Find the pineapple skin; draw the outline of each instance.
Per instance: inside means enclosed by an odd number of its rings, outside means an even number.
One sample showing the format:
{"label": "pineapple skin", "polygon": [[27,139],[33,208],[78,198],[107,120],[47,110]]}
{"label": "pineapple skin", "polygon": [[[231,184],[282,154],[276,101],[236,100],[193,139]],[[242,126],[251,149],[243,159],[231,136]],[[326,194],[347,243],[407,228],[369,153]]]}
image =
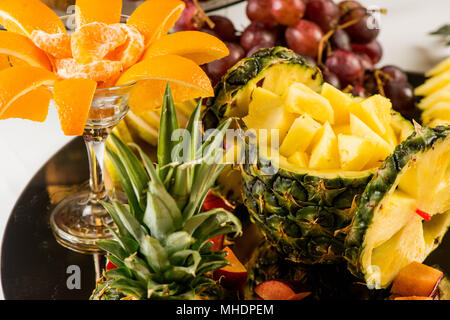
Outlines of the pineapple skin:
{"label": "pineapple skin", "polygon": [[[445,140],[450,138],[450,126],[439,126],[435,128],[422,127],[414,134],[397,146],[394,151],[383,163],[378,169],[375,175],[365,189],[355,213],[355,220],[352,224],[345,242],[345,258],[348,262],[348,267],[352,274],[360,278],[364,278],[368,270],[363,270],[361,263],[361,259],[365,246],[365,236],[374,218],[378,205],[390,191],[394,185],[398,176],[402,170],[415,155],[422,152],[432,151],[435,146]],[[440,242],[443,238],[437,239]]]}

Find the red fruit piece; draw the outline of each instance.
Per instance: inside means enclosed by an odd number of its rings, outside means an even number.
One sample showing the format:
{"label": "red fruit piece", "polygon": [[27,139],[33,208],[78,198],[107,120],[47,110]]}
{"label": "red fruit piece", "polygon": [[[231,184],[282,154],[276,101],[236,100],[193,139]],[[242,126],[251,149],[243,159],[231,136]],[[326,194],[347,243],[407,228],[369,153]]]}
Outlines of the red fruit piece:
{"label": "red fruit piece", "polygon": [[288,26],[295,24],[303,17],[306,9],[306,7],[303,0],[271,0],[271,7],[270,11],[272,16],[274,17],[277,22],[283,25]]}
{"label": "red fruit piece", "polygon": [[107,271],[112,270],[117,268],[117,266],[112,263],[112,262],[108,260],[107,262],[106,269]]}
{"label": "red fruit piece", "polygon": [[224,237],[223,233],[222,235],[217,236],[213,238],[209,239],[209,241],[213,242],[213,244],[211,248],[211,251],[219,251],[223,249]]}
{"label": "red fruit piece", "polygon": [[264,300],[298,300],[302,299],[311,294],[311,292],[304,292],[296,294],[292,288],[287,284],[283,282],[275,280],[269,280],[271,281],[266,281],[260,284],[255,287],[254,291],[258,296]]}
{"label": "red fruit piece", "polygon": [[215,280],[219,280],[222,286],[229,289],[237,290],[241,289],[247,280],[247,271],[243,264],[242,264],[229,247],[226,247],[222,250],[228,253],[226,258],[230,264],[230,265],[215,271],[214,270],[213,277]]}
{"label": "red fruit piece", "polygon": [[427,297],[432,296],[441,279],[443,276],[443,272],[434,268],[425,265],[417,262],[412,262],[401,270],[394,280],[393,285],[391,289],[391,293],[402,296],[418,296]]}
{"label": "red fruit piece", "polygon": [[204,211],[208,211],[217,208],[222,208],[226,210],[231,210],[231,209],[220,197],[216,196],[210,191],[207,195],[204,201],[203,205],[203,209]]}

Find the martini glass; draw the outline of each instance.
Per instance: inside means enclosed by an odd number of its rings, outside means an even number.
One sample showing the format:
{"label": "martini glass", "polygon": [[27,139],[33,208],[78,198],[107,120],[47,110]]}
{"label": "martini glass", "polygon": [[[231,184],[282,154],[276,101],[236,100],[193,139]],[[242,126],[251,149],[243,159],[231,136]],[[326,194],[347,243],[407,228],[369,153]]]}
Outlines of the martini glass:
{"label": "martini glass", "polygon": [[[128,104],[129,94],[135,83],[131,83],[121,86],[97,89],[94,96],[83,135],[88,154],[90,175],[90,190],[85,191],[74,194],[62,200],[53,210],[50,217],[50,225],[57,241],[67,248],[82,253],[99,253],[103,251],[96,246],[96,241],[113,238],[109,228],[114,228],[114,224],[110,216],[101,204],[102,201],[109,202],[112,196],[107,193],[104,181],[104,164],[105,144],[109,133],[125,116],[129,109]],[[61,17],[61,19],[69,30],[74,28],[74,15]],[[126,201],[121,193],[116,193],[114,200]],[[126,22],[128,16],[122,16],[121,22]]]}

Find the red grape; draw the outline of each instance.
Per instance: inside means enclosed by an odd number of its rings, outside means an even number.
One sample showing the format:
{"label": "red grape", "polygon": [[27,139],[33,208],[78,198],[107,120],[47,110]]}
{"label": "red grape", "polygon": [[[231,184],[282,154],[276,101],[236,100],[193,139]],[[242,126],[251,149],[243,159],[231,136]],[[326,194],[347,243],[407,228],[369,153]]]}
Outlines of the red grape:
{"label": "red grape", "polygon": [[331,56],[327,58],[325,64],[328,70],[336,74],[340,80],[343,86],[350,84],[360,83],[363,80],[364,70],[359,58],[355,53],[349,51],[341,50],[336,50]]}
{"label": "red grape", "polygon": [[302,18],[305,12],[306,7],[303,0],[271,0],[271,14],[275,19],[279,23],[283,25],[288,26],[295,24]]}
{"label": "red grape", "polygon": [[332,29],[336,28],[338,24],[340,16],[340,12],[338,6],[331,0],[309,0],[307,8],[307,13],[308,19],[318,24],[325,33]]}
{"label": "red grape", "polygon": [[228,56],[221,59],[211,62],[206,65],[205,70],[208,75],[211,79],[214,86],[220,79],[227,71],[230,68],[240,60],[245,57],[245,52],[243,48],[238,44],[230,42],[225,42],[230,52]]}
{"label": "red grape", "polygon": [[341,29],[337,29],[333,34],[330,39],[330,43],[333,49],[340,49],[350,51],[352,51],[352,47],[351,43],[350,38],[347,33],[343,30]]}
{"label": "red grape", "polygon": [[373,65],[372,61],[368,55],[364,53],[360,52],[355,52],[355,53],[358,57],[359,58],[362,65],[365,71],[366,70],[373,70],[374,65]]}
{"label": "red grape", "polygon": [[413,91],[413,87],[408,82],[404,81],[389,81],[384,87],[385,94],[391,101],[394,109],[404,115],[408,115],[414,110],[415,106],[414,102],[415,100]]}
{"label": "red grape", "polygon": [[199,14],[199,11],[196,5],[191,1],[185,1],[185,8],[182,13],[180,17],[175,24],[173,28],[176,32],[180,31],[193,30],[200,30],[203,26],[205,22]]}
{"label": "red grape", "polygon": [[272,27],[276,25],[276,21],[272,16],[270,11],[271,9],[271,5],[270,0],[248,0],[246,9],[246,13],[249,19],[253,22],[259,22],[263,23],[267,26]]}
{"label": "red grape", "polygon": [[266,29],[265,25],[261,23],[256,22],[252,22],[243,32],[241,36],[240,42],[242,47],[247,51],[248,51],[252,48],[257,45],[262,45],[266,47],[274,47],[276,40],[276,34],[275,30]]}
{"label": "red grape", "polygon": [[236,31],[234,26],[231,20],[230,21],[227,17],[216,15],[215,15],[208,16],[215,25],[212,29],[218,36],[221,40],[226,41],[233,42],[237,40]]}
{"label": "red grape", "polygon": [[336,74],[327,70],[325,70],[321,73],[323,74],[324,81],[330,84],[339,89],[342,89],[340,81]]}
{"label": "red grape", "polygon": [[318,53],[318,49],[319,43],[324,34],[318,25],[310,21],[306,20],[300,20],[296,25],[286,28],[285,36],[287,43],[290,48],[298,53],[302,53],[311,56],[312,58],[316,58]]}
{"label": "red grape", "polygon": [[379,30],[376,26],[372,26],[371,20],[374,19],[367,13],[365,8],[356,8],[347,13],[341,20],[341,23],[345,23],[349,22],[353,20],[359,19],[357,22],[349,26],[345,29],[354,43],[362,44],[366,44],[374,40],[379,34]]}
{"label": "red grape", "polygon": [[372,61],[373,65],[374,64],[378,63],[381,59],[383,52],[382,48],[380,44],[377,40],[375,40],[365,45],[357,44],[352,44],[352,51],[356,52],[360,52],[365,54],[369,56]]}
{"label": "red grape", "polygon": [[387,65],[380,69],[383,72],[389,75],[390,79],[389,78],[390,81],[403,82],[407,82],[408,80],[407,75],[399,68],[395,66],[389,65]]}

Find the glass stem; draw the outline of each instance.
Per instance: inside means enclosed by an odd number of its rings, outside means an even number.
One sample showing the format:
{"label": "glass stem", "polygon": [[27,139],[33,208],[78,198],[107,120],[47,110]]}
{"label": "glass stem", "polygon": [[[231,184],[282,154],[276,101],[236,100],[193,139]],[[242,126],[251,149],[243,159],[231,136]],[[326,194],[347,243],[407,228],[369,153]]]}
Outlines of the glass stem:
{"label": "glass stem", "polygon": [[86,128],[83,136],[86,146],[89,160],[90,180],[90,186],[91,192],[89,201],[96,203],[101,200],[107,200],[106,190],[104,180],[104,163],[105,145],[108,134],[108,129],[104,128]]}

